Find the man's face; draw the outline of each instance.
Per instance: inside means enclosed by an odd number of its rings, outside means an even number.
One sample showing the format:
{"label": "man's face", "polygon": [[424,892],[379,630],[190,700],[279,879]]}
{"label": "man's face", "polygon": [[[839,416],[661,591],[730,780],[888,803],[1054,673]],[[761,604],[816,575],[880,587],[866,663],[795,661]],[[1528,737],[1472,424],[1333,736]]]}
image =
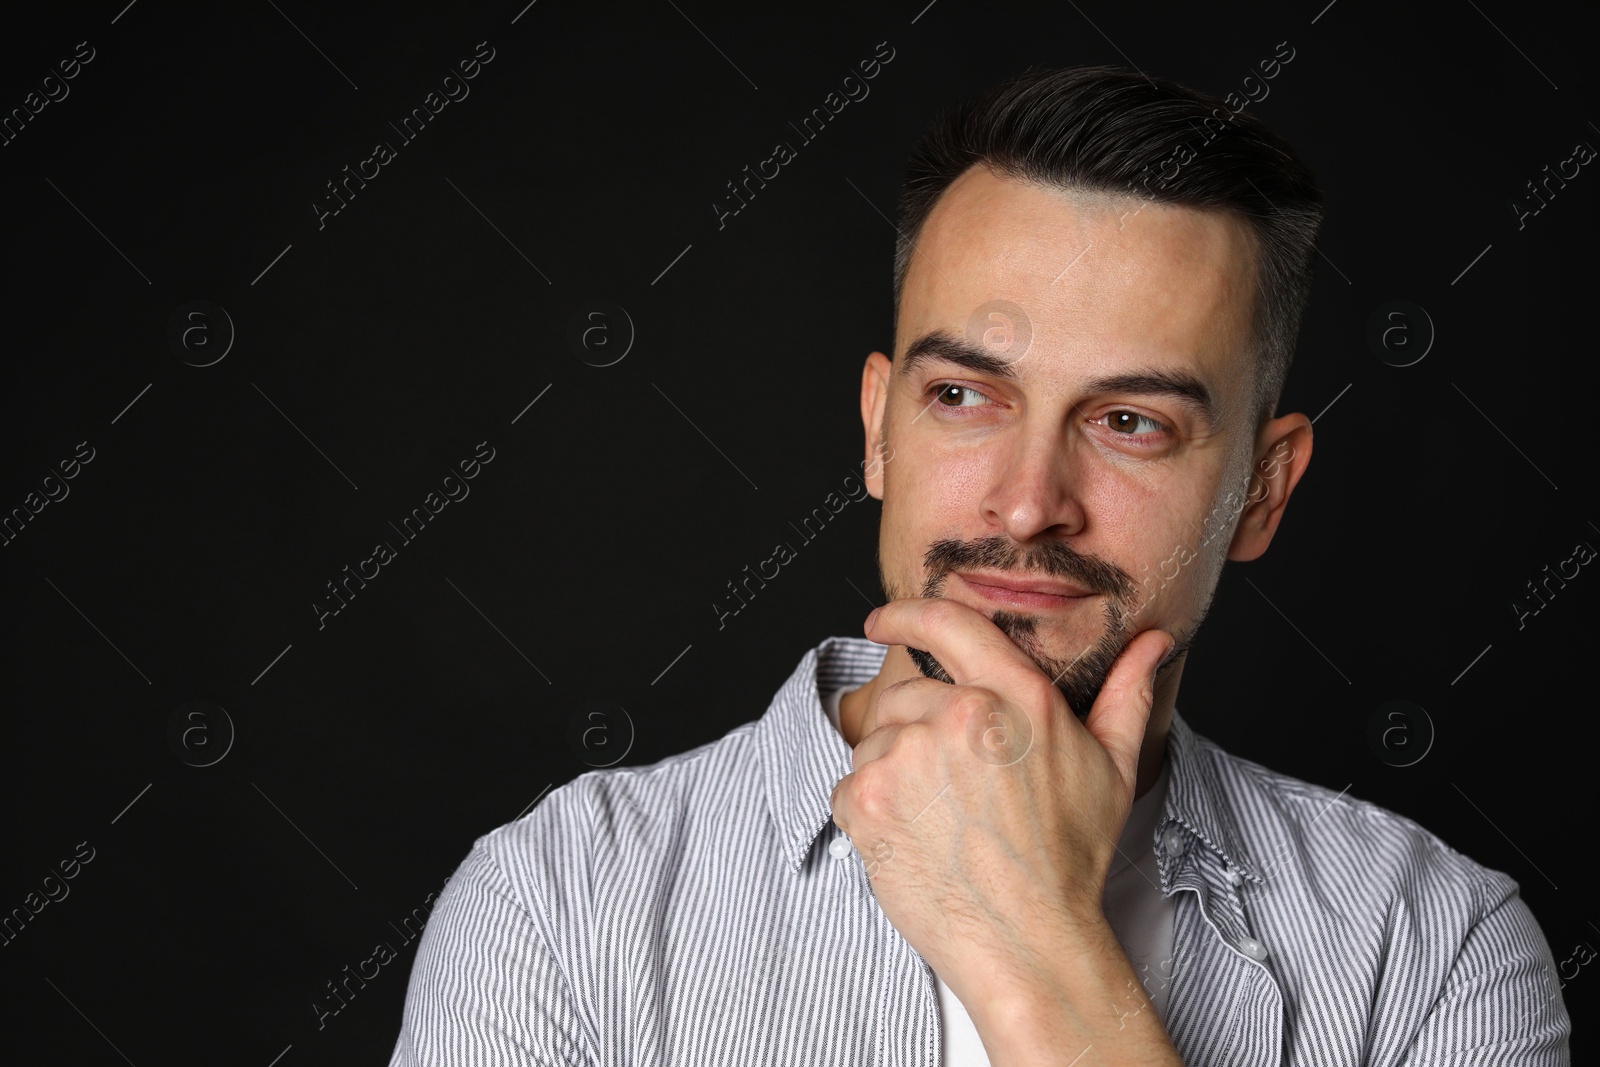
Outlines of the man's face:
{"label": "man's face", "polygon": [[[894,364],[875,353],[864,376],[863,407],[870,440],[885,437],[888,449],[872,492],[883,500],[878,564],[887,597],[944,596],[983,611],[1053,679],[1079,717],[1087,715],[1114,659],[1141,630],[1158,626],[1178,638],[1168,662],[1182,655],[1205,613],[1228,551],[1241,493],[1259,442],[1250,402],[1255,373],[1251,343],[1256,251],[1247,224],[1224,214],[1131,200],[1093,200],[1000,177],[979,166],[960,177],[937,202],[923,229],[904,283]],[[951,680],[927,652],[908,650],[924,676]],[[870,388],[875,359],[886,388]],[[1020,593],[993,583],[1034,586],[1042,591]]]}

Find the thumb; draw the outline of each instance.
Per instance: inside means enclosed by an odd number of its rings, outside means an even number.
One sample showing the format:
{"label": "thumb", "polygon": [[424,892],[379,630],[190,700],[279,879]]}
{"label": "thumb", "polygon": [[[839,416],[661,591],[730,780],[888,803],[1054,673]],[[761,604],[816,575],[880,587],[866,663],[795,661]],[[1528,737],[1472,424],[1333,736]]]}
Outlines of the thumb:
{"label": "thumb", "polygon": [[1155,671],[1176,640],[1164,631],[1152,629],[1141,633],[1127,646],[1114,664],[1084,724],[1089,732],[1108,752],[1130,790],[1136,787],[1138,758],[1153,705]]}

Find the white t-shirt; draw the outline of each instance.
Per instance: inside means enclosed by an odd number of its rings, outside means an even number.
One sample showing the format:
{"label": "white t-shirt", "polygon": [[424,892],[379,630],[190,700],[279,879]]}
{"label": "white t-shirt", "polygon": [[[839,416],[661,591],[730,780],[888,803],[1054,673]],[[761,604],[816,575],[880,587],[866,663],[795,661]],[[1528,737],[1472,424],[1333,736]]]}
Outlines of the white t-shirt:
{"label": "white t-shirt", "polygon": [[[1165,759],[1157,780],[1143,796],[1136,798],[1118,842],[1119,853],[1113,857],[1103,898],[1104,912],[1160,1020],[1166,1021],[1167,984],[1172,972],[1174,901],[1161,895],[1157,863],[1153,847],[1154,831],[1162,813],[1169,774]],[[981,1039],[964,1006],[935,973],[935,981],[942,1026],[941,1067],[991,1067]],[[835,730],[839,728],[840,690],[819,695]]]}

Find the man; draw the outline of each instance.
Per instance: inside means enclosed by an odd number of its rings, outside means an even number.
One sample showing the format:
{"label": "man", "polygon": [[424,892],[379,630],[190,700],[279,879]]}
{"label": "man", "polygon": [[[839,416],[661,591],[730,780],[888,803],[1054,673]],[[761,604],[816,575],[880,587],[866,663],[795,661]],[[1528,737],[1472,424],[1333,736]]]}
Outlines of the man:
{"label": "man", "polygon": [[895,356],[869,355],[860,390],[868,490],[883,503],[878,564],[888,601],[867,619],[864,638],[832,638],[808,653],[762,717],[711,743],[647,767],[590,772],[552,793],[527,816],[479,839],[441,896],[418,950],[393,1064],[1317,1064],[1567,1064],[1569,1025],[1544,937],[1510,877],[1481,867],[1402,816],[1229,755],[1191,731],[1174,710],[1179,677],[1226,560],[1249,561],[1266,551],[1313,451],[1304,414],[1274,416],[1309,288],[1322,200],[1311,172],[1260,122],[1179,85],[1105,67],[1028,73],[945,117],[922,142],[907,172],[895,269]]}

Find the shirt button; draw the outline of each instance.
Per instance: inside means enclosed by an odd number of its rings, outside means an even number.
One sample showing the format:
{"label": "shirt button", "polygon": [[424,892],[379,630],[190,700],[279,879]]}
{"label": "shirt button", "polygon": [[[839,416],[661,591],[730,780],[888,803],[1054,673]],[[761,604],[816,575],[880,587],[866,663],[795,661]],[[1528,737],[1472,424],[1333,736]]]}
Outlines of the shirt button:
{"label": "shirt button", "polygon": [[1258,962],[1265,960],[1268,954],[1266,947],[1258,940],[1248,937],[1240,938],[1237,946],[1241,952]]}
{"label": "shirt button", "polygon": [[1176,825],[1170,825],[1164,832],[1162,836],[1162,849],[1171,857],[1176,857],[1182,854],[1184,847],[1184,836],[1182,830]]}
{"label": "shirt button", "polygon": [[829,853],[836,859],[844,859],[850,855],[853,847],[848,837],[842,833],[832,840],[828,847]]}
{"label": "shirt button", "polygon": [[1241,872],[1230,866],[1224,872],[1226,879],[1230,885],[1237,887],[1243,882],[1243,876]]}

